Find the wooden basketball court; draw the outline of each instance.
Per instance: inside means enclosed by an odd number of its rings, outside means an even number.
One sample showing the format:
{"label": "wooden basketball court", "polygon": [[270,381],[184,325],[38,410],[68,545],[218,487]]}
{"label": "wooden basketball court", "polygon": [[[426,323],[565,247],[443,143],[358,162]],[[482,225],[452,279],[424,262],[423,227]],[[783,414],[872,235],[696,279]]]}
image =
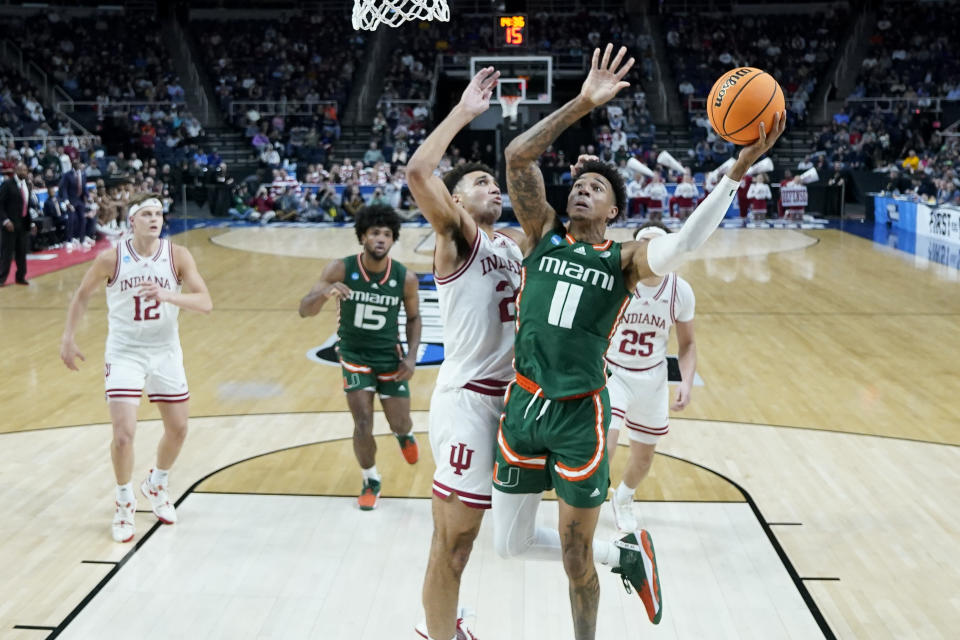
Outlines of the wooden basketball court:
{"label": "wooden basketball court", "polygon": [[[57,356],[67,305],[87,266],[79,265],[0,290],[0,324],[3,328],[0,436],[0,638],[102,638],[117,633],[117,617],[131,618],[132,637],[340,638],[409,637],[421,614],[419,592],[430,535],[429,502],[432,461],[425,432],[420,438],[422,460],[406,466],[389,436],[380,437],[378,464],[384,474],[384,500],[372,515],[355,509],[360,477],[349,442],[352,426],[337,370],[305,357],[335,332],[335,310],[304,320],[297,315],[298,300],[313,285],[326,261],[358,250],[350,228],[271,227],[196,229],[172,238],[192,251],[214,299],[213,315],[181,314],[181,334],[191,393],[191,434],[170,479],[182,520],[161,529],[150,512],[138,513],[135,543],[115,545],[109,532],[114,486],[109,459],[110,428],[102,392],[105,299],[97,294],[76,340],[87,359],[80,373],[68,372]],[[664,622],[654,628],[615,577],[601,572],[601,637],[754,638],[953,638],[960,623],[960,573],[952,560],[960,546],[960,388],[957,376],[958,272],[836,230],[725,230],[718,231],[682,273],[697,293],[698,385],[689,409],[673,417],[650,477],[640,488],[638,511],[657,542],[663,572]],[[560,566],[502,561],[493,553],[487,521],[464,579],[463,602],[478,611],[474,629],[484,640],[572,636],[565,581]],[[405,227],[392,255],[421,273],[430,270],[431,242],[427,228]],[[157,411],[143,402],[136,451],[135,483],[151,464],[160,430]],[[424,432],[435,370],[421,369],[411,383],[415,430]],[[598,533],[613,536],[612,516],[605,505]],[[624,446],[612,464],[616,479],[626,458]],[[555,507],[548,502],[541,517],[555,523]],[[612,228],[610,238],[627,239],[629,230]],[[376,433],[388,433],[379,413]]]}

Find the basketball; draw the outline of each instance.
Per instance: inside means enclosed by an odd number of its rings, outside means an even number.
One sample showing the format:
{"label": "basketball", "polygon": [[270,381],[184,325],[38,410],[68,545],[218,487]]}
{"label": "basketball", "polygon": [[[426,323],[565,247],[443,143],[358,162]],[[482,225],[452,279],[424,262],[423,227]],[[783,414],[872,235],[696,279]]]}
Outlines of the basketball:
{"label": "basketball", "polygon": [[708,95],[707,102],[707,112],[710,123],[714,130],[721,138],[738,145],[750,145],[759,138],[758,129],[759,123],[764,121],[766,133],[772,132],[774,114],[784,110],[785,102],[783,90],[773,76],[763,70],[751,67],[740,67],[728,71],[717,79]]}

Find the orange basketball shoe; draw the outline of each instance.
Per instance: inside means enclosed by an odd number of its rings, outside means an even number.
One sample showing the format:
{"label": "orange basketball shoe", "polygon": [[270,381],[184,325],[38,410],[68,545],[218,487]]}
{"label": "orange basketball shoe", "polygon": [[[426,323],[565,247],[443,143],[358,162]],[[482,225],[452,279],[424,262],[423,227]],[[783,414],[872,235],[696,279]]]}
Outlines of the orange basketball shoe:
{"label": "orange basketball shoe", "polygon": [[368,511],[372,510],[376,507],[381,490],[381,481],[373,479],[368,480],[364,479],[363,486],[361,493],[358,498],[359,509]]}
{"label": "orange basketball shoe", "polygon": [[419,458],[419,450],[417,442],[412,432],[405,435],[395,435],[404,458],[408,464],[415,464]]}

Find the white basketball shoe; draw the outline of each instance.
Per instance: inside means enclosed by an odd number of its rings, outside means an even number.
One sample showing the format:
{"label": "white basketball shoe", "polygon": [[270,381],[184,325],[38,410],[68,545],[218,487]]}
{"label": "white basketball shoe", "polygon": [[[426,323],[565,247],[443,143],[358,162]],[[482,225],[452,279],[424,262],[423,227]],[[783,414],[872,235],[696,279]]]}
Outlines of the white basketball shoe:
{"label": "white basketball shoe", "polygon": [[639,528],[638,521],[633,510],[633,496],[631,495],[624,501],[618,500],[616,490],[611,489],[612,495],[610,501],[612,508],[616,525],[619,530],[625,532],[634,532]]}
{"label": "white basketball shoe", "polygon": [[135,532],[134,518],[137,504],[135,499],[124,504],[116,502],[116,508],[112,524],[112,536],[115,541],[119,543],[125,543],[129,542],[134,538]]}
{"label": "white basketball shoe", "polygon": [[150,501],[152,510],[157,517],[162,523],[170,525],[175,524],[177,520],[176,512],[173,505],[170,501],[165,486],[159,485],[153,485],[150,481],[151,470],[146,478],[140,486],[142,494]]}

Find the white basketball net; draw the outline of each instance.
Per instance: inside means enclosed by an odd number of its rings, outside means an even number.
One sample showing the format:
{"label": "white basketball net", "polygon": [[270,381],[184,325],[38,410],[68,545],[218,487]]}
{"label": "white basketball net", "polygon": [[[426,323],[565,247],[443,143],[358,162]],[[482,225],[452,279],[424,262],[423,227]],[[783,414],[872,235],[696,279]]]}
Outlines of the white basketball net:
{"label": "white basketball net", "polygon": [[502,111],[502,115],[505,120],[509,118],[511,122],[517,121],[519,105],[521,100],[521,96],[502,96],[501,94],[498,98]]}
{"label": "white basketball net", "polygon": [[448,22],[450,14],[446,0],[354,0],[352,22],[354,30],[375,30],[382,23],[392,27],[397,27],[404,22],[410,20],[430,21],[435,20]]}

